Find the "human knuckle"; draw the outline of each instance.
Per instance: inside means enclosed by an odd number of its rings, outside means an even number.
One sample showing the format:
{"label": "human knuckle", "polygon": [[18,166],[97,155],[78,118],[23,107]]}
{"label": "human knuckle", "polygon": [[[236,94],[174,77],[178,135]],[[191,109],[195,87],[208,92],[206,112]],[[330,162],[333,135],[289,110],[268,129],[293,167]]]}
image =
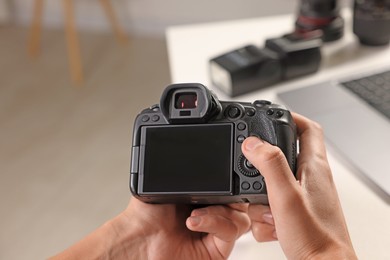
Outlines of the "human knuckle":
{"label": "human knuckle", "polygon": [[228,208],[236,211],[243,212],[247,213],[249,208],[249,203],[232,203],[234,204],[230,204],[229,203]]}
{"label": "human knuckle", "polygon": [[264,242],[270,240],[268,239],[267,238],[267,230],[265,230],[263,225],[258,223],[252,226],[252,232],[253,236],[257,242]]}
{"label": "human knuckle", "polygon": [[326,172],[330,172],[330,167],[328,163],[323,159],[319,157],[317,157],[316,163],[319,168],[324,170]]}
{"label": "human knuckle", "polygon": [[238,233],[242,234],[249,230],[251,226],[251,221],[248,215],[246,214],[242,214],[241,216],[241,220],[239,226],[239,227],[240,232]]}
{"label": "human knuckle", "polygon": [[248,215],[252,218],[253,215],[254,217],[262,213],[260,212],[263,212],[263,205],[259,204],[250,204],[248,210]]}
{"label": "human knuckle", "polygon": [[208,214],[215,215],[225,215],[228,211],[226,207],[222,205],[214,205],[216,206],[211,206],[207,208]]}
{"label": "human knuckle", "polygon": [[212,227],[217,227],[218,223],[220,222],[216,220],[216,219],[212,217],[211,217],[206,216],[202,217],[202,223],[203,227],[207,228]]}
{"label": "human knuckle", "polygon": [[245,232],[250,228],[251,222],[249,215],[247,213],[239,212],[235,212],[229,220],[234,224],[237,229],[237,231],[240,235],[241,234]]}
{"label": "human knuckle", "polygon": [[280,161],[284,159],[285,157],[283,153],[279,147],[275,146],[271,146],[270,148],[266,150],[263,154],[263,159],[265,162],[269,162]]}
{"label": "human knuckle", "polygon": [[262,231],[260,227],[260,225],[254,224],[252,226],[252,233],[254,237],[257,242],[261,242],[262,240]]}
{"label": "human knuckle", "polygon": [[262,215],[266,213],[270,212],[270,207],[268,206],[257,204],[253,204],[249,206],[248,213],[249,218],[253,221],[261,221],[262,219]]}
{"label": "human knuckle", "polygon": [[311,121],[310,128],[315,131],[321,135],[323,135],[323,129],[322,124],[321,126],[318,122],[314,121]]}
{"label": "human knuckle", "polygon": [[319,130],[322,130],[322,126],[316,121],[310,121],[312,122],[311,125],[312,123],[312,128]]}

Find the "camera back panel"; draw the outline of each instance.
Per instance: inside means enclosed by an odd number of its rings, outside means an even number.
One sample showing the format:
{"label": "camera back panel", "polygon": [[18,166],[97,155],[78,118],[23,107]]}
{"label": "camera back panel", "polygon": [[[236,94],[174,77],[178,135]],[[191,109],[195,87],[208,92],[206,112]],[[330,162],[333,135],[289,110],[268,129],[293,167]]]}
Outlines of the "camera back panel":
{"label": "camera back panel", "polygon": [[[134,124],[130,186],[133,195],[145,202],[154,203],[222,204],[241,202],[268,204],[265,182],[259,171],[242,155],[241,145],[247,136],[257,136],[280,148],[284,152],[293,172],[295,171],[296,149],[296,141],[295,126],[289,112],[283,108],[268,101],[257,101],[253,103],[218,101],[203,85],[193,84],[193,88],[183,88],[181,84],[177,90],[168,91],[160,103],[142,111],[137,117]],[[182,111],[192,111],[206,111],[196,114],[209,115],[203,120],[183,114],[183,119],[179,118]],[[200,94],[203,99],[200,106],[196,99]],[[172,113],[172,108],[177,110]]]}

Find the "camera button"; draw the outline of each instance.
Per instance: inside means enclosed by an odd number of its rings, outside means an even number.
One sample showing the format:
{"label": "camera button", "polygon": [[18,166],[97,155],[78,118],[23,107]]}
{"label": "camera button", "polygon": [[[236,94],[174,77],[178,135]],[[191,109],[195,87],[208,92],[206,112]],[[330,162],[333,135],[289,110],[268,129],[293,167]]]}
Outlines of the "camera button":
{"label": "camera button", "polygon": [[241,135],[237,137],[237,141],[240,143],[242,143],[245,139],[246,137],[242,135]]}
{"label": "camera button", "polygon": [[158,112],[159,110],[159,105],[157,104],[153,105],[149,108],[155,112]]}
{"label": "camera button", "polygon": [[262,184],[259,182],[257,181],[253,183],[253,188],[256,190],[260,190],[262,188]]}
{"label": "camera button", "polygon": [[266,114],[270,116],[274,114],[274,110],[273,109],[269,109],[265,112],[268,113]]}
{"label": "camera button", "polygon": [[237,125],[237,129],[241,131],[245,130],[246,128],[246,124],[242,123],[240,123]]}
{"label": "camera button", "polygon": [[239,108],[234,106],[230,106],[228,109],[228,115],[229,117],[234,119],[235,118],[239,117],[241,113],[240,109]]}
{"label": "camera button", "polygon": [[152,121],[155,122],[159,120],[161,118],[157,115],[153,115],[155,116],[152,116]]}
{"label": "camera button", "polygon": [[146,122],[149,121],[150,117],[146,115],[145,115],[141,118],[142,122]]}
{"label": "camera button", "polygon": [[241,184],[241,188],[244,190],[248,190],[250,188],[250,184],[248,182],[244,182]]}
{"label": "camera button", "polygon": [[284,112],[280,110],[276,112],[276,116],[279,118],[281,118],[284,114]]}
{"label": "camera button", "polygon": [[245,166],[249,169],[255,169],[254,165],[249,161],[246,159],[245,162]]}
{"label": "camera button", "polygon": [[246,111],[246,115],[251,117],[254,116],[256,111],[254,110],[256,109],[251,108]]}

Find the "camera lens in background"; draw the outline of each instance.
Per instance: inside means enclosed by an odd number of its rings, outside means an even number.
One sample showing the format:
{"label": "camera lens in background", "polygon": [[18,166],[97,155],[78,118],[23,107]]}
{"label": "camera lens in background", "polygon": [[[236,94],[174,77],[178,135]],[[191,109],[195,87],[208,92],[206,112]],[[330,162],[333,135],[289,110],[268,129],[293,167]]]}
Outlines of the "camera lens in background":
{"label": "camera lens in background", "polygon": [[197,94],[195,93],[177,93],[175,97],[175,108],[182,109],[189,109],[196,108],[197,106]]}
{"label": "camera lens in background", "polygon": [[390,0],[354,0],[353,28],[353,32],[359,39],[362,44],[367,45],[375,46],[388,44],[390,40]]}
{"label": "camera lens in background", "polygon": [[344,21],[340,15],[338,5],[336,0],[301,0],[299,12],[295,25],[296,32],[304,34],[312,31],[321,30],[323,34],[322,39],[325,43],[326,42],[332,41],[340,39],[343,35],[344,29]]}

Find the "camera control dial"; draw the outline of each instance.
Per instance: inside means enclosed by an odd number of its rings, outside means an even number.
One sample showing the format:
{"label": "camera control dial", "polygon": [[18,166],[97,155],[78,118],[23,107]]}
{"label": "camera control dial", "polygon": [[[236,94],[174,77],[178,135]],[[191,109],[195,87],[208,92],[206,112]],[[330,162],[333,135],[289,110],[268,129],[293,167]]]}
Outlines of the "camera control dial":
{"label": "camera control dial", "polygon": [[240,155],[239,159],[238,168],[240,172],[244,175],[248,177],[255,177],[260,175],[260,173],[246,158],[242,155]]}
{"label": "camera control dial", "polygon": [[269,101],[267,100],[256,100],[255,102],[254,100],[254,105],[258,107],[260,107],[269,105],[273,104]]}

